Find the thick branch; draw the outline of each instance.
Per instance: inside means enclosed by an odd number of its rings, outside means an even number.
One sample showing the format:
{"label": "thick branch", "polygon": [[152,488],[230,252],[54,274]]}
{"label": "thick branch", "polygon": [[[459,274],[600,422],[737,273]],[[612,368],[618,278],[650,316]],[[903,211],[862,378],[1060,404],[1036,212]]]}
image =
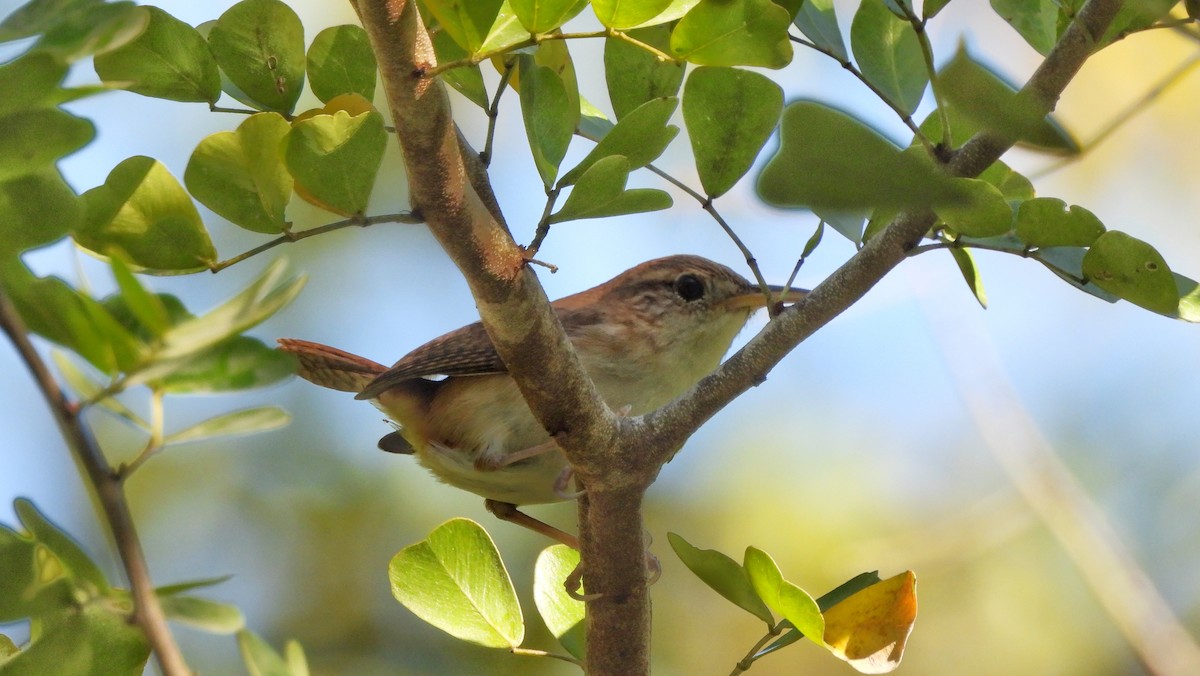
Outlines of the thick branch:
{"label": "thick branch", "polygon": [[79,419],[79,408],[70,402],[29,340],[27,331],[5,291],[0,286],[0,325],[18,351],[40,389],[71,452],[83,467],[103,509],[104,515],[129,581],[134,603],[134,619],[144,632],[164,674],[168,676],[183,676],[190,672],[169,628],[155,592],[144,555],[121,483]]}
{"label": "thick branch", "polygon": [[[906,257],[906,252],[918,243],[934,221],[933,213],[904,213],[877,236],[871,239],[859,252],[813,290],[806,300],[783,312],[759,334],[715,372],[698,383],[688,394],[655,412],[627,423],[650,435],[645,448],[664,454],[660,459],[663,463],[702,424],[737,396],[762,381],[770,370],[802,341],[853,304]],[[1052,111],[1063,91],[1088,58],[1121,5],[1121,0],[1089,0],[1020,93],[1047,114]],[[947,170],[955,176],[977,176],[1012,147],[1014,141],[983,131],[971,139],[952,159]]]}
{"label": "thick branch", "polygon": [[405,162],[414,211],[420,211],[432,233],[462,272],[474,296],[485,328],[539,421],[554,434],[577,469],[597,466],[590,457],[613,446],[617,421],[594,390],[521,250],[498,218],[494,198],[481,198],[476,186],[488,184],[481,167],[464,166],[464,154],[444,86],[437,78],[422,77],[437,61],[414,3],[403,0],[357,0],[356,8],[376,54]]}

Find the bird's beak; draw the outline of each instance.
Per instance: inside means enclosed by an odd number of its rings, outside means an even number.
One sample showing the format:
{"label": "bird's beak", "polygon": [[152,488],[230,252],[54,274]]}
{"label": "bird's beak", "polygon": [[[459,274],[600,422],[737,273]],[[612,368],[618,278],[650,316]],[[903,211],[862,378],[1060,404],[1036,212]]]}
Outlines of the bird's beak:
{"label": "bird's beak", "polygon": [[[768,303],[767,298],[760,287],[754,287],[751,291],[729,298],[726,302],[726,307],[733,309],[748,309],[752,310],[765,307]],[[768,285],[771,303],[794,303],[800,301],[808,295],[809,291],[805,289],[788,288],[775,285]]]}

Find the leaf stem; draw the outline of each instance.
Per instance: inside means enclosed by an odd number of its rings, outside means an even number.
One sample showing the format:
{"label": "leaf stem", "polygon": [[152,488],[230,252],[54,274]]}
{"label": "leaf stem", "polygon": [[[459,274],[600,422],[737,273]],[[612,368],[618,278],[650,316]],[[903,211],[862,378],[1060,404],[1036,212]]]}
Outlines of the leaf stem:
{"label": "leaf stem", "polygon": [[488,126],[484,149],[479,154],[479,158],[485,167],[489,166],[492,158],[494,135],[498,118],[498,109],[501,98],[508,86],[515,67],[515,59],[505,61],[505,67],[495,94],[489,107],[485,112],[488,119]]}
{"label": "leaf stem", "polygon": [[926,29],[927,20],[917,16],[914,10],[906,0],[897,0],[897,4],[902,10],[917,36],[929,78],[930,86],[935,102],[942,129],[942,138],[941,145],[948,150],[952,145],[951,128],[947,105],[940,92],[932,47]]}
{"label": "leaf stem", "polygon": [[119,465],[114,473],[117,480],[123,482],[163,447],[164,433],[164,408],[163,404],[164,392],[157,387],[151,390],[150,407],[151,414],[150,425],[150,437],[142,451],[128,465]]}
{"label": "leaf stem", "polygon": [[554,206],[561,191],[561,187],[557,187],[547,191],[547,201],[541,217],[538,222],[534,238],[528,247],[525,247],[527,257],[531,257],[537,254],[538,251],[549,233],[550,225],[549,219]]}
{"label": "leaf stem", "polygon": [[364,227],[382,223],[393,223],[418,224],[423,222],[418,213],[414,212],[398,212],[398,213],[367,217],[360,215],[314,228],[297,232],[285,230],[283,235],[229,259],[212,264],[209,268],[212,273],[217,273],[229,267],[280,245],[298,241],[318,235],[353,226]]}
{"label": "leaf stem", "polygon": [[735,665],[734,669],[730,672],[730,676],[737,676],[749,670],[752,666],[759,651],[773,639],[782,633],[784,626],[784,620],[773,626],[766,632],[762,638],[758,640],[740,661]]}
{"label": "leaf stem", "polygon": [[515,655],[539,657],[544,657],[564,661],[575,665],[582,668],[585,664],[572,656],[548,652],[543,650],[515,647],[510,649],[510,652]]}
{"label": "leaf stem", "polygon": [[145,557],[119,477],[113,471],[87,428],[82,424],[80,407],[67,397],[30,341],[27,330],[6,292],[0,286],[0,326],[17,350],[45,399],[70,451],[82,467],[103,511],[105,521],[130,584],[134,605],[133,619],[143,630],[162,671],[167,676],[184,676],[191,673],[171,633],[153,587]]}

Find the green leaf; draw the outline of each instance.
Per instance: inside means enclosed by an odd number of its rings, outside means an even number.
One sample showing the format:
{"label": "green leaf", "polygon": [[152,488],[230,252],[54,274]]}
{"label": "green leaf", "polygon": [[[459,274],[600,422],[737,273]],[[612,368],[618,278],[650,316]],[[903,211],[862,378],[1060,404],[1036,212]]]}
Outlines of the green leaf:
{"label": "green leaf", "polygon": [[264,640],[249,630],[244,629],[237,632],[238,646],[250,676],[308,676],[308,669],[306,659],[300,646],[296,641],[289,641],[285,646],[286,658],[280,655]]}
{"label": "green leaf", "polygon": [[891,101],[910,116],[919,104],[930,79],[919,41],[911,24],[889,11],[881,0],[864,0],[855,15],[851,29],[851,45],[855,58],[863,75]]}
{"label": "green leaf", "polygon": [[843,37],[838,24],[835,10],[832,0],[806,0],[801,6],[793,21],[799,30],[817,46],[833,54],[843,63],[849,61]]}
{"label": "green leaf", "polygon": [[813,213],[844,237],[857,245],[864,241],[864,227],[871,212],[864,210],[842,210],[815,208]]}
{"label": "green leaf", "polygon": [[605,157],[619,155],[626,156],[631,171],[644,166],[658,157],[679,131],[678,127],[667,123],[678,104],[678,99],[670,97],[649,101],[627,115],[599,141],[595,148],[577,165],[563,176],[558,183],[559,188],[572,184],[596,162]]}
{"label": "green leaf", "polygon": [[[615,38],[607,38],[605,42],[604,69],[608,92],[616,117],[620,119],[648,101],[659,98],[676,96],[684,77],[685,64],[671,61],[660,61],[656,55],[640,47]],[[664,51],[669,51],[671,28],[661,25],[629,31],[629,36]]]}
{"label": "green leaf", "polygon": [[96,6],[103,4],[103,0],[31,0],[13,11],[0,22],[0,43],[35,36],[52,29],[65,18],[74,14],[87,12]]}
{"label": "green leaf", "polygon": [[190,272],[206,269],[216,262],[216,252],[195,206],[189,196],[163,164],[149,157],[135,156],[122,161],[110,173],[104,184],[88,191],[82,196],[87,209],[84,224],[73,233],[78,244],[99,254],[110,257],[123,256],[132,264],[151,271],[171,273]]}
{"label": "green leaf", "polygon": [[773,627],[775,623],[774,617],[766,605],[756,592],[745,569],[735,561],[721,552],[708,549],[702,550],[695,547],[675,533],[668,533],[668,539],[677,556],[700,580],[729,601],[765,622],[769,627]]}
{"label": "green leaf", "polygon": [[402,549],[389,563],[389,576],[394,597],[420,618],[459,639],[489,647],[510,649],[521,645],[524,635],[522,614],[510,578],[491,539],[483,528],[470,520],[457,518],[438,526],[425,540]]}
{"label": "green leaf", "polygon": [[234,634],[245,627],[245,617],[236,606],[191,596],[179,595],[166,595],[159,598],[163,611],[169,619],[187,624],[211,633],[224,634]]}
{"label": "green leaf", "polygon": [[206,41],[197,30],[156,7],[145,7],[150,16],[146,30],[135,39],[119,48],[97,56],[94,61],[95,69],[103,82],[123,82],[124,89],[146,96],[177,101],[215,103],[220,96],[220,75],[218,67]]}
{"label": "green leaf", "polygon": [[1101,45],[1106,45],[1121,39],[1130,33],[1145,29],[1153,25],[1159,20],[1165,18],[1173,7],[1178,4],[1177,0],[1129,0],[1123,2],[1101,40]]}
{"label": "green leaf", "polygon": [[643,0],[639,1],[619,0],[592,0],[591,4],[597,17],[604,26],[620,30],[637,27],[655,18],[671,5],[671,0]]}
{"label": "green leaf", "polygon": [[684,16],[702,0],[671,0],[666,8],[654,17],[643,22],[630,30],[635,30],[670,23],[676,21]]}
{"label": "green leaf", "polygon": [[56,168],[46,168],[36,173],[32,173],[0,182],[0,256],[10,255],[56,242],[80,224],[83,212],[82,204]]}
{"label": "green leaf", "polygon": [[280,428],[288,424],[292,418],[282,407],[266,406],[252,409],[245,409],[217,416],[175,433],[166,436],[163,441],[164,445],[194,442],[220,437],[259,433]]}
{"label": "green leaf", "polygon": [[567,577],[579,566],[580,554],[569,546],[558,544],[543,550],[537,558],[534,574],[534,598],[537,609],[547,627],[569,653],[581,660],[585,659],[585,604],[569,595],[564,587]]}
{"label": "green leaf", "polygon": [[164,377],[156,382],[156,386],[171,394],[190,394],[237,391],[269,385],[295,374],[296,365],[293,355],[266,346],[262,341],[246,336],[236,336],[221,343],[184,362]]}
{"label": "green leaf", "polygon": [[79,354],[108,376],[141,363],[147,347],[116,320],[100,303],[78,292],[58,278],[36,278],[17,259],[6,261],[0,260],[0,276],[26,326],[32,331]]}
{"label": "green leaf", "polygon": [[307,73],[311,90],[323,103],[341,94],[356,93],[369,101],[373,98],[375,89],[377,64],[366,33],[361,27],[354,25],[343,25],[324,29],[316,35],[307,53]]}
{"label": "green leaf", "polygon": [[579,0],[509,0],[511,7],[526,30],[531,33],[544,33],[559,27],[580,12],[588,4]]}
{"label": "green leaf", "polygon": [[189,581],[156,587],[154,592],[161,597],[164,597],[189,591],[196,589],[214,586],[228,581],[233,578],[232,574],[215,577]]}
{"label": "green leaf", "polygon": [[1175,279],[1164,259],[1152,246],[1125,233],[1118,231],[1108,231],[1096,239],[1083,258],[1082,267],[1084,275],[1097,286],[1132,303],[1158,313],[1174,316],[1178,310],[1180,299]]}
{"label": "green leaf", "polygon": [[691,72],[684,89],[683,114],[701,182],[707,196],[711,198],[723,195],[749,170],[778,123],[783,106],[783,93],[781,88],[765,76],[749,71],[730,68],[701,67]]}
{"label": "green leaf", "polygon": [[1174,272],[1179,298],[1179,303],[1176,315],[1179,319],[1193,323],[1200,322],[1200,283]]}
{"label": "green leaf", "polygon": [[49,54],[38,52],[31,52],[0,66],[0,88],[6,95],[0,98],[0,116],[14,112],[34,108],[42,108],[58,103],[62,91],[59,86],[67,73],[68,67],[66,63]]}
{"label": "green leaf", "polygon": [[128,620],[130,609],[115,607],[111,604],[91,603],[73,612],[60,613],[53,622],[45,623],[45,630],[26,648],[3,664],[1,670],[5,676],[42,676],[46,674],[64,674],[115,675],[130,676],[143,673],[151,650],[142,630]]}
{"label": "green leaf", "polygon": [[0,633],[0,666],[10,657],[20,652],[20,648],[6,635]]}
{"label": "green leaf", "polygon": [[824,620],[815,601],[801,588],[785,580],[771,556],[755,547],[747,547],[743,565],[755,592],[770,608],[784,617],[797,629],[817,645],[824,646]]}
{"label": "green leaf", "polygon": [[[490,104],[479,65],[456,68],[443,72],[440,76],[444,81],[473,103],[486,110],[489,108]],[[445,31],[438,31],[431,36],[436,56],[439,63],[443,63],[460,60],[469,56],[467,52]]]}
{"label": "green leaf", "polygon": [[951,248],[950,251],[963,277],[976,299],[984,309],[987,309],[987,295],[980,277],[971,250],[963,248]]}
{"label": "green leaf", "polygon": [[537,169],[547,189],[554,184],[559,165],[565,155],[579,119],[579,106],[572,104],[562,77],[551,68],[537,64],[532,56],[522,55],[519,59],[520,97],[522,113],[529,143]]}
{"label": "green leaf", "polygon": [[95,128],[91,122],[56,108],[44,108],[15,111],[0,117],[0,182],[29,174],[42,173],[52,170],[55,161],[87,145],[95,137]]}
{"label": "green leaf", "polygon": [[960,187],[923,155],[903,152],[873,130],[845,114],[818,103],[802,101],[788,105],[783,114],[780,147],[759,176],[758,192],[767,202],[777,206],[802,206],[843,210],[853,210],[877,207],[924,207],[960,202],[966,199]]}
{"label": "green leaf", "polygon": [[382,116],[374,111],[355,115],[339,110],[331,114],[320,114],[295,122],[284,143],[284,157],[287,167],[297,184],[320,202],[328,210],[347,216],[365,212],[388,139]]}
{"label": "green leaf", "polygon": [[[180,322],[164,334],[160,348],[154,353],[154,362],[130,375],[126,381],[128,385],[159,381],[178,371],[195,375],[194,369],[202,369],[208,356],[202,353],[256,325],[277,312],[298,294],[304,283],[304,278],[299,276],[284,279],[285,261],[280,259],[272,263],[261,277],[236,296],[207,314]],[[235,374],[231,377],[236,381],[240,378]],[[219,359],[220,351],[213,357]]]}
{"label": "green leaf", "polygon": [[[51,357],[67,385],[77,394],[80,399],[92,400],[103,391],[103,386],[94,378],[83,371],[66,353],[59,350],[52,350]],[[139,416],[114,397],[106,397],[96,402],[96,404],[143,430],[150,431],[150,425]]]}
{"label": "green leaf", "polygon": [[110,3],[73,3],[75,7],[54,17],[51,25],[46,27],[34,50],[49,53],[65,61],[70,62],[118,48],[136,38],[145,28],[149,20],[149,14],[144,8],[135,6],[131,1]]}
{"label": "green leaf", "polygon": [[935,211],[947,226],[959,234],[970,237],[992,237],[1007,233],[1012,229],[1014,216],[1013,209],[998,189],[992,185],[979,179],[956,178],[951,179],[967,197],[967,201],[959,205],[945,205],[937,207]]}
{"label": "green leaf", "polygon": [[77,588],[83,589],[91,595],[105,595],[110,589],[107,579],[98,567],[76,542],[43,514],[28,499],[19,498],[14,501],[14,509],[23,526],[36,540],[44,545],[59,561]]}
{"label": "green leaf", "polygon": [[986,128],[1039,149],[1072,155],[1081,152],[1078,144],[1063,128],[1046,115],[1031,98],[1019,95],[1017,90],[970,57],[964,48],[960,48],[957,54],[939,73],[940,93],[949,104],[979,128]]}
{"label": "green leaf", "polygon": [[170,324],[166,308],[158,296],[146,290],[135,277],[126,264],[117,257],[110,260],[114,277],[125,305],[149,335],[157,338],[165,332]]}
{"label": "green leaf", "polygon": [[293,180],[283,162],[280,147],[291,128],[279,113],[259,113],[246,118],[235,131],[218,132],[203,139],[192,153],[184,174],[184,182],[191,194],[213,212],[246,229],[266,234],[281,233],[286,225],[285,209],[292,195]]}
{"label": "green leaf", "polygon": [[790,18],[787,11],[769,0],[701,0],[676,26],[672,34],[671,51],[678,57],[699,65],[720,66],[757,66],[777,69],[787,65],[792,59],[792,46],[787,34]]}
{"label": "green leaf", "polygon": [[669,195],[663,191],[655,189],[640,189],[624,190],[630,170],[628,161],[624,156],[614,155],[598,160],[581,176],[561,209],[550,217],[549,222],[554,223],[583,219],[608,217],[659,210],[669,208],[673,203]]}
{"label": "green leaf", "polygon": [[1025,201],[1019,207],[1016,218],[1016,235],[1031,247],[1090,247],[1105,231],[1105,227],[1097,217],[1085,208],[1075,205],[1068,207],[1062,200],[1054,198],[1038,198]]}
{"label": "green leaf", "polygon": [[212,27],[208,37],[212,52],[218,64],[231,82],[251,99],[267,109],[289,114],[293,109],[303,88],[305,62],[303,28],[299,18],[289,6],[279,0],[242,0],[225,12]]}
{"label": "green leaf", "polygon": [[48,555],[44,547],[38,544],[30,537],[26,537],[0,523],[0,568],[5,574],[0,577],[0,622],[9,623],[23,620],[31,616],[62,609],[73,603],[73,590],[56,558]]}
{"label": "green leaf", "polygon": [[823,238],[825,221],[821,219],[818,223],[817,227],[806,243],[802,251],[801,256],[801,260],[808,258],[820,244]]}
{"label": "green leaf", "polygon": [[443,30],[471,55],[480,50],[497,20],[504,0],[472,0],[468,2],[460,0],[426,0],[424,4],[436,19]]}
{"label": "green leaf", "polygon": [[500,6],[499,10],[496,14],[496,18],[477,52],[483,52],[504,49],[523,41],[529,39],[530,35],[521,24],[509,2],[505,0]]}
{"label": "green leaf", "polygon": [[978,178],[996,187],[1008,201],[1018,203],[1035,198],[1036,193],[1030,180],[1001,161],[997,161],[987,168]]}
{"label": "green leaf", "polygon": [[1081,247],[1052,247],[1035,250],[1028,255],[1044,265],[1059,278],[1078,289],[1110,303],[1118,302],[1119,297],[1102,289],[1092,282],[1086,280],[1083,270],[1083,260],[1088,250]]}
{"label": "green leaf", "polygon": [[1056,0],[991,0],[992,9],[1007,22],[1039,53],[1044,56],[1048,55],[1065,26],[1067,18]]}

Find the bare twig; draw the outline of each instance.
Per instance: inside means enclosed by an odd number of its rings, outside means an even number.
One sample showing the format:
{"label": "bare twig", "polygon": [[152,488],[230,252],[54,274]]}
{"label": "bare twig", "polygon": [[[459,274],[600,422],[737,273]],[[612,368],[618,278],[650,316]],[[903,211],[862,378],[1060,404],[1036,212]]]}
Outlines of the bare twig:
{"label": "bare twig", "polygon": [[29,339],[27,330],[4,289],[0,285],[0,324],[29,370],[43,395],[70,451],[83,468],[103,510],[106,523],[129,581],[134,603],[134,620],[143,630],[163,672],[168,676],[183,676],[191,673],[169,629],[152,583],[142,547],[123,491],[121,479],[115,474],[81,420],[79,407],[68,399]]}
{"label": "bare twig", "polygon": [[398,213],[369,217],[358,216],[302,231],[294,231],[286,230],[284,234],[259,246],[237,255],[229,259],[215,263],[209,268],[211,272],[217,273],[227,268],[280,245],[299,241],[318,235],[349,227],[365,227],[382,223],[394,223],[417,224],[422,222],[419,214],[412,212],[402,212]]}
{"label": "bare twig", "polygon": [[492,158],[494,135],[497,122],[499,105],[503,94],[508,86],[516,65],[515,59],[505,62],[505,67],[493,98],[486,112],[488,124],[484,148],[479,154],[479,158],[485,167],[489,166]]}
{"label": "bare twig", "polygon": [[780,622],[771,627],[751,648],[742,659],[738,662],[730,673],[730,676],[737,676],[749,670],[752,666],[755,660],[755,656],[773,639],[777,637],[782,633],[784,626],[782,622]]}

